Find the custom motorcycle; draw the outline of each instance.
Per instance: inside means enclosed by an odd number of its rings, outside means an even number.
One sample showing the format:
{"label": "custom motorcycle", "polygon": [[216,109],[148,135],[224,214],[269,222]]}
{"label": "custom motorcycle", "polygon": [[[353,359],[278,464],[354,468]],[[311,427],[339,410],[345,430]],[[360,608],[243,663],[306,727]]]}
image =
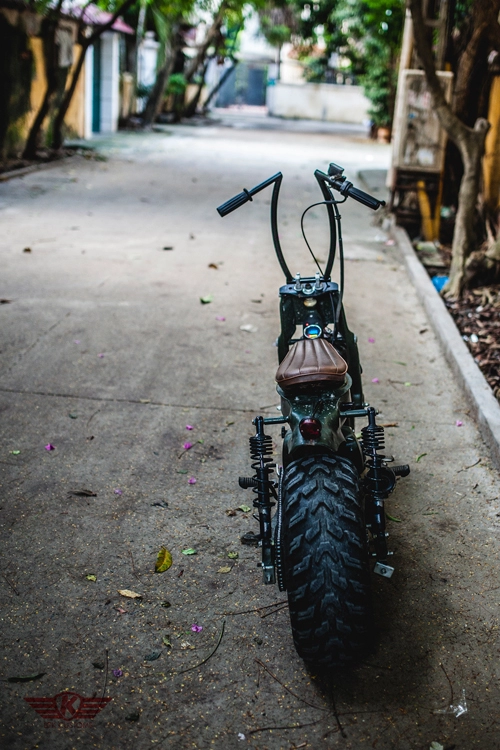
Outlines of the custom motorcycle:
{"label": "custom motorcycle", "polygon": [[[312,669],[323,670],[352,664],[369,652],[373,639],[370,575],[372,559],[374,572],[389,579],[395,569],[389,562],[384,502],[395,487],[397,478],[409,475],[408,465],[388,466],[394,460],[384,454],[384,430],[376,421],[377,410],[364,401],[357,338],[348,328],[343,304],[344,282],[344,256],[339,205],[351,198],[376,211],[385,203],[355,187],[344,175],[342,167],[330,163],[327,174],[317,169],[314,173],[324,199],[308,207],[301,216],[303,237],[318,269],[314,277],[291,274],[283,255],[278,232],[278,198],[283,177],[281,171],[250,190],[246,189],[217,208],[221,218],[243,205],[272,184],[271,227],[274,248],[287,283],[279,289],[281,330],[277,343],[279,364],[275,379],[281,402],[281,417],[255,417],[255,435],[249,439],[253,476],[239,478],[239,486],[253,491],[260,531],[243,535],[242,542],[261,548],[264,584],[277,584],[280,591],[287,591],[292,632],[297,652]],[[330,232],[329,255],[323,271],[304,235],[304,216],[315,205],[326,205]],[[274,463],[272,437],[264,433],[267,426],[281,425],[283,445],[281,466]],[[339,284],[330,280],[338,246]],[[355,419],[368,420],[358,436],[355,430]]]}

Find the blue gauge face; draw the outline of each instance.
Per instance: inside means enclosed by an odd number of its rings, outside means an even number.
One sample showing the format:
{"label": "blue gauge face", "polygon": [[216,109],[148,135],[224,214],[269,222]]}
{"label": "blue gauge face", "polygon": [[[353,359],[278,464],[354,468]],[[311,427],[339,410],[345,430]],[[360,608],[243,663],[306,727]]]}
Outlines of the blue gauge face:
{"label": "blue gauge face", "polygon": [[309,339],[314,339],[320,337],[322,334],[322,329],[319,325],[315,324],[311,324],[304,327],[304,336]]}

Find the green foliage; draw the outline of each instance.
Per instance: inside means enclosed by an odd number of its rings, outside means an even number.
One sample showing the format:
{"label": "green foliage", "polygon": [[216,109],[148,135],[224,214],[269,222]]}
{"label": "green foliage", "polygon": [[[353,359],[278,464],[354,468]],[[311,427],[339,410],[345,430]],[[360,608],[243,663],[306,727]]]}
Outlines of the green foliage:
{"label": "green foliage", "polygon": [[[302,57],[306,65],[306,77],[312,81],[324,80],[331,54],[336,52],[348,63],[344,70],[358,76],[371,103],[370,115],[375,125],[391,125],[396,87],[398,62],[404,18],[404,0],[324,0],[312,5],[304,0],[295,0],[300,19],[299,30],[303,40]],[[327,47],[321,56],[311,54],[318,43]]]}
{"label": "green foliage", "polygon": [[175,73],[169,77],[166,89],[166,93],[174,95],[180,95],[184,94],[187,86],[187,82],[185,76],[181,73]]}

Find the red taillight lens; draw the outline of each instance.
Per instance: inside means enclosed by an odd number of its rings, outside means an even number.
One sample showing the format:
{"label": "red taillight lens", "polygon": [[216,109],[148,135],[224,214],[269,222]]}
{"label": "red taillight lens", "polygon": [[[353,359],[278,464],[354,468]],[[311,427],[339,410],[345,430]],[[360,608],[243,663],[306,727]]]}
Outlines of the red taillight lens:
{"label": "red taillight lens", "polygon": [[317,419],[311,418],[305,418],[300,422],[299,427],[300,431],[302,435],[305,440],[316,440],[320,438],[321,432],[321,423]]}

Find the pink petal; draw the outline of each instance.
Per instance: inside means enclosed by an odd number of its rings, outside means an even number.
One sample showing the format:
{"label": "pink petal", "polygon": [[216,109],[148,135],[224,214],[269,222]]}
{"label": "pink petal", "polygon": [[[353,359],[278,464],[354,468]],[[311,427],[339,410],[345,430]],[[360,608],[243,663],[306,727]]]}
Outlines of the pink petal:
{"label": "pink petal", "polygon": [[75,345],[76,344],[80,344],[81,343],[80,340],[74,340]]}
{"label": "pink petal", "polygon": [[368,342],[371,343],[375,343],[375,339],[371,337],[369,339],[368,337]]}
{"label": "pink petal", "polygon": [[371,382],[374,383],[378,383],[380,382],[378,378],[373,378]]}
{"label": "pink petal", "polygon": [[186,425],[186,429],[188,430],[192,430],[194,429],[192,425]]}
{"label": "pink petal", "polygon": [[198,624],[193,624],[191,627],[191,631],[194,632],[200,632],[203,630],[203,626],[197,625]]}
{"label": "pink petal", "polygon": [[44,446],[45,450],[50,451],[55,450],[55,446],[52,444],[50,443]]}
{"label": "pink petal", "polygon": [[188,484],[192,485],[196,484],[197,480],[196,478],[192,477],[188,479]]}
{"label": "pink petal", "polygon": [[191,449],[193,445],[193,444],[189,442],[185,442],[183,446],[184,449],[187,450]]}
{"label": "pink petal", "polygon": [[216,318],[214,318],[218,321],[223,322],[227,319],[223,316],[216,316]]}
{"label": "pink petal", "polygon": [[117,488],[115,489],[114,490],[114,494],[118,495],[122,495],[123,494],[121,489]]}
{"label": "pink petal", "polygon": [[104,357],[104,353],[99,353],[97,356],[100,358],[103,358]]}
{"label": "pink petal", "polygon": [[456,426],[459,427],[463,426],[463,422],[459,420],[456,421]]}

